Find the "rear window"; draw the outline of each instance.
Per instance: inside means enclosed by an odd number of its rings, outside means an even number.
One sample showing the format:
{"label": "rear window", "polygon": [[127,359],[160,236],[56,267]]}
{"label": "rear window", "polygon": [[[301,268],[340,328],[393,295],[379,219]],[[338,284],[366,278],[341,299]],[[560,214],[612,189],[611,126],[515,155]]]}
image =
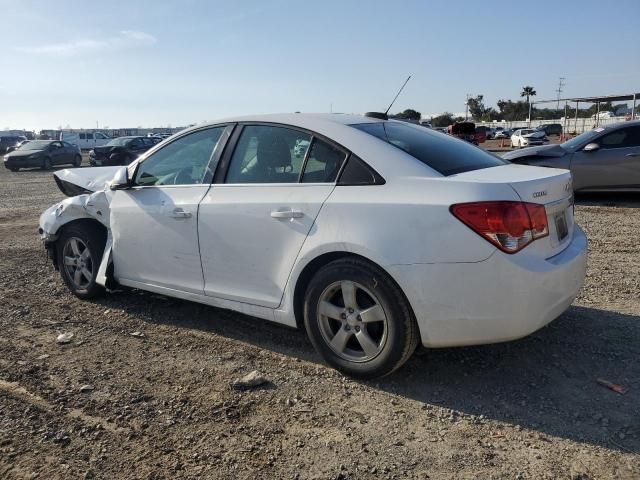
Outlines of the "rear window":
{"label": "rear window", "polygon": [[355,124],[351,126],[376,137],[399,148],[430,167],[442,175],[447,176],[470,171],[503,165],[507,162],[467,142],[423,128],[401,123],[391,122],[377,122],[375,123]]}

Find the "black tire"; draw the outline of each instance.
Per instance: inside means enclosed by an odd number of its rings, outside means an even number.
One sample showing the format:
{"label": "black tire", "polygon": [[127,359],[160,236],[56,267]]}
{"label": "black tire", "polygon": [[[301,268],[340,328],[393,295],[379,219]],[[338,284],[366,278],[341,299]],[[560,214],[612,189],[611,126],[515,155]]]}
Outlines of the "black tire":
{"label": "black tire", "polygon": [[79,168],[80,167],[82,163],[82,159],[81,155],[76,155],[74,159],[73,166],[77,168]]}
{"label": "black tire", "polygon": [[[56,243],[56,249],[57,261],[62,279],[73,294],[82,299],[86,299],[98,297],[104,293],[104,288],[95,282],[99,266],[105,249],[106,237],[104,230],[100,226],[87,222],[73,223],[63,228],[63,231]],[[65,263],[65,250],[68,244],[71,249],[71,243],[74,239],[80,241],[90,252],[84,260],[85,268],[91,272],[90,279],[83,275],[82,282],[76,283],[72,275],[72,270],[76,270],[73,266],[68,267]],[[83,248],[80,253],[84,252]],[[67,249],[66,253],[70,253]]]}
{"label": "black tire", "polygon": [[51,168],[51,160],[49,157],[45,157],[42,162],[41,169],[44,170],[50,170]]}
{"label": "black tire", "polygon": [[[321,268],[312,278],[306,292],[304,306],[304,321],[307,333],[313,346],[328,364],[345,374],[360,379],[369,379],[390,374],[404,364],[414,351],[419,341],[419,333],[417,324],[407,301],[402,291],[388,275],[377,267],[362,259],[351,257],[334,261]],[[336,337],[341,329],[350,330],[346,319],[334,321],[332,316],[327,323],[327,316],[322,317],[319,313],[320,303],[338,282],[341,286],[345,281],[363,288],[356,293],[360,296],[356,303],[358,307],[356,314],[367,309],[366,305],[361,309],[360,305],[369,298],[381,306],[385,315],[385,333],[375,344],[378,350],[374,357],[360,361],[344,359],[345,347],[342,347],[343,355],[336,353],[327,338],[327,324],[332,323]],[[361,327],[366,334],[367,323],[362,327],[354,326],[349,340],[345,343],[346,349],[362,347],[357,337]],[[348,302],[339,299],[342,293],[336,293],[339,303],[344,307]],[[348,317],[355,322],[351,313]]]}
{"label": "black tire", "polygon": [[8,169],[12,172],[18,172],[19,170],[19,168],[15,167],[11,167]]}

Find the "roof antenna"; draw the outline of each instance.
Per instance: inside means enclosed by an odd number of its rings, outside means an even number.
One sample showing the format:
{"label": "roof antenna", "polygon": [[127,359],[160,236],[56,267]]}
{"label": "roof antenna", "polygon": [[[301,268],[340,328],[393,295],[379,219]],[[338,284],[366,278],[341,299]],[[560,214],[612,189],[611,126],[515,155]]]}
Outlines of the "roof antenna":
{"label": "roof antenna", "polygon": [[392,106],[395,102],[406,85],[410,79],[411,77],[411,75],[408,76],[408,77],[389,106],[385,112],[385,115],[387,115]]}

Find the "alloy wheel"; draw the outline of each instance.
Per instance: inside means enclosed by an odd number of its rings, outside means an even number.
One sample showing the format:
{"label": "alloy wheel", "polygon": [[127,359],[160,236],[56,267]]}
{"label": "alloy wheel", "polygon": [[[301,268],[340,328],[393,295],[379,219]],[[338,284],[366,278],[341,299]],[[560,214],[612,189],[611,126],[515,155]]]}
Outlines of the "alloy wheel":
{"label": "alloy wheel", "polygon": [[356,362],[363,362],[370,361],[381,353],[385,346],[387,340],[388,318],[380,302],[373,293],[357,282],[345,280],[330,284],[320,296],[317,312],[320,331],[326,343],[336,355],[347,361]]}
{"label": "alloy wheel", "polygon": [[63,258],[65,271],[76,289],[80,290],[84,290],[88,288],[93,278],[94,267],[90,250],[86,243],[81,239],[77,237],[70,237],[65,244],[63,251]]}

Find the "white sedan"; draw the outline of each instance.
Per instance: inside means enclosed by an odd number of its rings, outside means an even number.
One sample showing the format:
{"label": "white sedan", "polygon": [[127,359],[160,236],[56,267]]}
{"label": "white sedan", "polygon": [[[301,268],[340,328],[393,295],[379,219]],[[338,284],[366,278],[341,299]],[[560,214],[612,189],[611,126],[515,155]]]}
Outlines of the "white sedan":
{"label": "white sedan", "polygon": [[[91,298],[122,285],[233,310],[306,330],[315,348],[329,364],[351,376],[367,378],[388,374],[404,364],[419,343],[427,347],[445,347],[506,341],[525,336],[547,324],[568,308],[580,290],[585,274],[587,238],[573,220],[571,177],[569,171],[510,164],[470,144],[420,126],[368,116],[287,114],[234,118],[188,129],[155,146],[127,167],[81,168],[55,172],[60,189],[71,196],[42,213],[39,232],[66,285],[79,298]],[[306,142],[306,151],[298,158],[293,149]]]}
{"label": "white sedan", "polygon": [[521,148],[538,145],[542,145],[548,142],[548,141],[544,132],[539,130],[529,129],[517,129],[511,136],[511,148]]}

